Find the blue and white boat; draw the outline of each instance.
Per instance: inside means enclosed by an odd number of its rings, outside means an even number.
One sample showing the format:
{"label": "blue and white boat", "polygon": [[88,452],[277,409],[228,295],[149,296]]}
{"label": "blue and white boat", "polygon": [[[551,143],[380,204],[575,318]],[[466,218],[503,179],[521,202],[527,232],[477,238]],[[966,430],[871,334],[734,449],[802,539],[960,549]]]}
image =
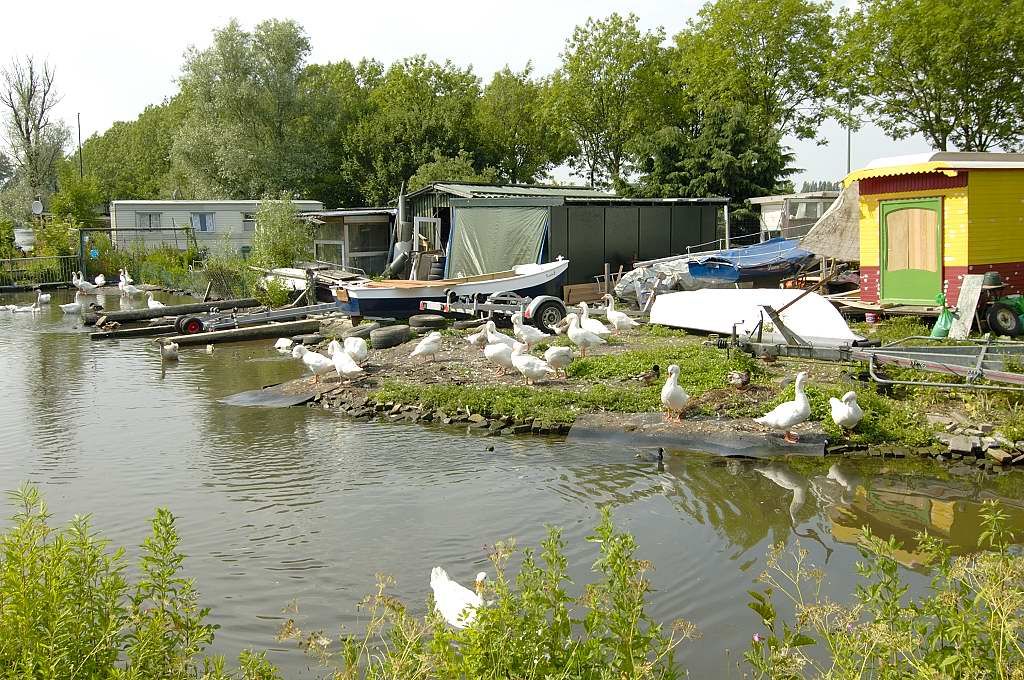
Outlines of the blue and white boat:
{"label": "blue and white boat", "polygon": [[360,280],[341,284],[333,289],[341,311],[352,317],[385,317],[404,318],[419,313],[421,301],[444,301],[449,290],[456,296],[485,295],[503,292],[514,292],[524,297],[532,297],[546,294],[561,297],[562,283],[569,261],[564,258],[549,263],[516,265],[511,270],[459,278],[436,280]]}
{"label": "blue and white boat", "polygon": [[778,279],[794,274],[805,264],[814,260],[816,256],[812,253],[801,248],[798,240],[778,237],[764,242],[738,248],[714,251],[708,253],[691,255],[687,258],[689,274],[695,280],[710,283],[723,284],[743,282],[769,278]]}

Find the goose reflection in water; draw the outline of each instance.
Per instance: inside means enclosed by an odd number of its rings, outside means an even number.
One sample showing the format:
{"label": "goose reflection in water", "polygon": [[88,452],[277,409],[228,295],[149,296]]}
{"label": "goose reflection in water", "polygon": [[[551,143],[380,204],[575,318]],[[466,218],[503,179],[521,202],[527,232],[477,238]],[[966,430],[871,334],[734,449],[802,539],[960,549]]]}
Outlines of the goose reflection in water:
{"label": "goose reflection in water", "polygon": [[757,472],[778,486],[788,491],[792,494],[789,510],[793,534],[799,537],[808,538],[820,544],[825,551],[825,562],[828,563],[833,551],[820,537],[814,529],[809,528],[802,532],[798,530],[800,525],[797,514],[805,505],[809,483],[805,477],[786,465],[775,462],[759,465],[754,468]]}

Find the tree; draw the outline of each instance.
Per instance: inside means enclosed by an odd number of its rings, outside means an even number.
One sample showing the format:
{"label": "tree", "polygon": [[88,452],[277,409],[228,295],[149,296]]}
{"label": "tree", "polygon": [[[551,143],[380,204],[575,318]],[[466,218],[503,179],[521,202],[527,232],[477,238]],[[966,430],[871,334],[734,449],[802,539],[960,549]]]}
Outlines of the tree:
{"label": "tree", "polygon": [[296,262],[310,260],[313,254],[313,235],[309,224],[299,218],[297,209],[286,193],[275,198],[268,197],[261,201],[256,216],[256,222],[251,256],[251,260],[254,265],[268,269],[279,267],[292,267]]}
{"label": "tree", "polygon": [[954,4],[939,0],[863,0],[860,11],[843,16],[844,46],[848,53],[846,79],[862,99],[871,118],[890,136],[900,139],[919,132],[935,149],[946,150],[952,145],[964,151],[1019,148],[1024,134],[1024,0],[966,0]]}
{"label": "tree", "polygon": [[87,225],[93,223],[98,216],[98,209],[102,206],[104,199],[97,180],[93,175],[79,176],[79,170],[76,163],[65,160],[60,165],[58,172],[58,191],[51,196],[50,211],[55,218]]}
{"label": "tree", "polygon": [[625,17],[613,12],[606,20],[589,19],[584,25],[576,27],[561,56],[562,64],[552,77],[549,105],[553,120],[574,143],[575,148],[569,156],[569,164],[577,174],[586,177],[592,186],[608,182],[619,183],[630,170],[630,145],[644,134],[659,127],[657,98],[665,91],[664,68],[660,44],[664,37],[662,31],[641,32],[637,26],[638,18],[632,14]]}
{"label": "tree", "polygon": [[421,165],[408,181],[407,191],[414,191],[435,182],[447,180],[456,181],[488,183],[494,183],[498,181],[498,174],[494,168],[488,167],[478,171],[474,166],[471,156],[463,150],[455,157],[446,157],[436,153],[433,160]]}
{"label": "tree", "polygon": [[0,72],[0,103],[6,118],[6,141],[13,156],[16,173],[21,177],[30,191],[45,198],[52,192],[56,178],[56,163],[62,157],[63,149],[69,137],[69,132],[62,122],[53,118],[54,109],[60,99],[54,83],[56,71],[46,61],[39,65],[31,56],[21,60],[16,59]]}
{"label": "tree", "polygon": [[816,137],[818,125],[832,112],[827,105],[832,91],[829,68],[835,48],[829,4],[808,0],[714,0],[704,5],[697,18],[675,37],[674,71],[689,95],[696,98],[700,105],[729,105],[734,102],[744,103],[759,125],[775,131],[780,138],[788,134],[801,138]]}
{"label": "tree", "polygon": [[496,73],[484,89],[477,106],[476,125],[482,151],[494,168],[502,181],[510,183],[531,183],[543,176],[556,164],[564,159],[564,140],[545,118],[542,104],[545,94],[545,84],[532,78],[532,64],[528,64],[521,72],[513,72],[508,66]]}

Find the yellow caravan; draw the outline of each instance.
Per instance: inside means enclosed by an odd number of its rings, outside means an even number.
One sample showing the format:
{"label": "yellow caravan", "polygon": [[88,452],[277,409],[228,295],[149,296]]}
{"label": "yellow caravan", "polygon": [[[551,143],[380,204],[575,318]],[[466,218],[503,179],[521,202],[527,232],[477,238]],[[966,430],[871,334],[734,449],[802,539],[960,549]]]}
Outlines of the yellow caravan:
{"label": "yellow caravan", "polygon": [[888,302],[906,304],[934,304],[937,293],[945,291],[947,299],[955,303],[964,274],[998,271],[1007,287],[1002,294],[1024,293],[1024,154],[998,153],[937,152],[880,159],[848,175],[843,182],[849,189],[855,182],[859,191],[859,247],[861,299],[867,302]]}

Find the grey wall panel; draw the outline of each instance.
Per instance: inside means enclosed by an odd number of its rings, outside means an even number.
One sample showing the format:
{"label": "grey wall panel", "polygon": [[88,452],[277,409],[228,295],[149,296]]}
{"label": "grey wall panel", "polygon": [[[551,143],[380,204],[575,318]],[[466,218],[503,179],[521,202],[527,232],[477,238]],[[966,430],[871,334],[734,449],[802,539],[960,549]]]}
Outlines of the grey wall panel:
{"label": "grey wall panel", "polygon": [[568,238],[567,208],[562,206],[553,206],[550,210],[550,225],[549,260],[553,261],[560,255],[567,258],[569,257]]}
{"label": "grey wall panel", "polygon": [[687,246],[701,243],[701,206],[676,206],[671,209],[672,213],[671,226],[671,248],[672,254],[685,254]]}
{"label": "grey wall panel", "polygon": [[633,262],[639,259],[639,207],[613,206],[605,208],[605,249],[604,262],[609,263],[613,274],[621,265],[625,271],[631,270]]}
{"label": "grey wall panel", "polygon": [[568,206],[568,245],[570,264],[567,273],[567,284],[592,283],[594,276],[603,273],[604,253],[604,206]]}
{"label": "grey wall panel", "polygon": [[711,242],[717,238],[717,208],[714,206],[701,206],[701,243]]}
{"label": "grey wall panel", "polygon": [[669,256],[674,254],[671,248],[671,208],[667,206],[650,206],[639,208],[639,260],[655,259]]}

